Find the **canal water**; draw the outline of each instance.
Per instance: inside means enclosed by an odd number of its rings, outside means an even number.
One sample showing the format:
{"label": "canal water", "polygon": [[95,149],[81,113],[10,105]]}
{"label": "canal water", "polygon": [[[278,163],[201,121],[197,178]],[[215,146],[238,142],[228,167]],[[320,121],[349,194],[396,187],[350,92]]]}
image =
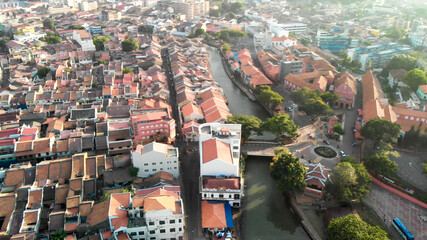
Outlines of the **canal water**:
{"label": "canal water", "polygon": [[[245,192],[245,197],[243,205],[243,216],[241,237],[245,240],[279,240],[283,239],[290,240],[308,240],[310,239],[299,222],[296,215],[291,211],[290,206],[286,199],[276,187],[276,183],[270,176],[270,158],[256,157],[250,157],[246,160],[245,183],[246,187]],[[220,55],[216,49],[209,47],[210,55],[210,64],[213,75],[216,80],[224,90],[224,94],[228,98],[230,110],[232,114],[238,114],[253,115],[263,120],[269,117],[268,113],[259,105],[255,102],[250,101],[247,97],[227,76],[223,68]]]}

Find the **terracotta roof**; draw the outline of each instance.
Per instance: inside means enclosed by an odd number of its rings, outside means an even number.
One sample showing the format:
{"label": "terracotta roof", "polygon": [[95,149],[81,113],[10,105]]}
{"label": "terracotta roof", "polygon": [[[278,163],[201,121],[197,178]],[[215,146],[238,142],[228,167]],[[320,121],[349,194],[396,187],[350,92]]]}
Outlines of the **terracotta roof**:
{"label": "terracotta roof", "polygon": [[202,228],[217,228],[221,229],[227,227],[227,223],[226,221],[224,204],[222,203],[210,203],[207,201],[202,201],[201,203],[202,223],[201,222]]}
{"label": "terracotta roof", "polygon": [[217,139],[210,139],[208,140],[207,140],[202,143],[203,153],[203,162],[204,164],[216,159],[219,159],[228,163],[233,164],[233,158],[232,160],[230,145],[221,141]]}
{"label": "terracotta roof", "polygon": [[422,93],[427,94],[427,85],[420,85],[419,88],[421,89]]}
{"label": "terracotta roof", "polygon": [[99,203],[93,205],[93,208],[90,214],[89,214],[87,218],[87,222],[91,227],[94,226],[95,226],[103,222],[108,221],[108,215],[110,202],[110,198]]}
{"label": "terracotta roof", "polygon": [[203,177],[203,188],[210,189],[232,189],[239,190],[240,188],[240,179],[238,178],[223,178],[219,179],[213,178]]}
{"label": "terracotta roof", "polygon": [[111,194],[110,201],[109,214],[107,214],[111,217],[115,217],[116,218],[112,218],[111,223],[112,227],[114,227],[114,231],[115,230],[121,227],[126,227],[128,223],[128,220],[127,211],[123,209],[120,209],[120,206],[124,207],[128,207],[130,202],[130,193],[118,193],[114,194]]}
{"label": "terracotta roof", "polygon": [[15,186],[20,187],[20,186],[24,180],[24,173],[25,173],[24,169],[8,169],[10,170],[6,171],[6,174],[4,182],[4,186]]}
{"label": "terracotta roof", "polygon": [[68,194],[69,188],[69,186],[67,185],[61,185],[57,187],[56,186],[55,193],[55,203],[58,204],[62,204],[66,203],[66,199]]}
{"label": "terracotta roof", "polygon": [[144,199],[144,211],[152,211],[166,209],[171,209],[173,213],[177,211],[175,203],[176,198],[173,196],[167,195],[153,196],[149,195],[151,196]]}
{"label": "terracotta roof", "polygon": [[191,114],[195,113],[200,115],[203,116],[203,113],[201,107],[196,105],[192,103],[185,105],[181,110],[183,117],[189,116]]}

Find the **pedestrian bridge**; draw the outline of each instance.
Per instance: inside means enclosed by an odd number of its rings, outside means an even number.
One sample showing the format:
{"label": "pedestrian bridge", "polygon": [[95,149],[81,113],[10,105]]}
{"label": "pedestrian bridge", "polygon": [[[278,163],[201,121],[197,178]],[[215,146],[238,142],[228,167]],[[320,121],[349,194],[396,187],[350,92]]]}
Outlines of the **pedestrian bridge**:
{"label": "pedestrian bridge", "polygon": [[274,155],[274,149],[278,147],[282,146],[282,144],[276,142],[266,141],[248,141],[243,144],[242,143],[241,152],[245,153],[249,156],[256,156],[273,157]]}

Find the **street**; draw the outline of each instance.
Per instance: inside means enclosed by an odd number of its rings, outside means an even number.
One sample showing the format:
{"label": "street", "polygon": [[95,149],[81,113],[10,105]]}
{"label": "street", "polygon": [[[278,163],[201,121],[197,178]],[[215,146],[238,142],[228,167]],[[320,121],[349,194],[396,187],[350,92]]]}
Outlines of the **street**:
{"label": "street", "polygon": [[[184,204],[185,220],[185,239],[189,239],[194,240],[203,239],[201,229],[201,212],[200,205],[199,182],[200,169],[199,152],[197,151],[192,152],[190,155],[186,155],[186,150],[189,146],[187,143],[183,142],[180,136],[181,130],[181,118],[180,120],[178,105],[176,101],[176,90],[174,86],[174,81],[170,66],[169,57],[167,48],[162,49],[163,66],[166,73],[170,95],[169,103],[172,109],[173,118],[175,118],[177,135],[175,142],[175,146],[180,150],[180,179],[182,196]],[[197,143],[192,143],[191,146],[197,148]]]}

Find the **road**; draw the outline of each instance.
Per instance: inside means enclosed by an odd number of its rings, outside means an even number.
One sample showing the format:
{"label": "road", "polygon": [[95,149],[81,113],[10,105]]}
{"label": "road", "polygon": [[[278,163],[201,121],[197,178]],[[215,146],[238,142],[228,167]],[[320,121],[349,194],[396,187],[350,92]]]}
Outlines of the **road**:
{"label": "road", "polygon": [[[201,209],[200,205],[199,182],[200,169],[199,152],[195,151],[190,155],[186,155],[185,151],[190,145],[182,141],[180,136],[181,130],[181,120],[179,113],[178,105],[176,99],[176,90],[174,84],[173,76],[170,67],[168,52],[167,47],[162,49],[163,66],[166,73],[170,95],[169,103],[172,109],[173,118],[175,118],[177,135],[175,145],[180,151],[180,179],[183,202],[184,202],[185,222],[185,239],[196,240],[206,238],[202,237],[201,224]],[[192,143],[191,147],[198,147],[197,143]]]}

